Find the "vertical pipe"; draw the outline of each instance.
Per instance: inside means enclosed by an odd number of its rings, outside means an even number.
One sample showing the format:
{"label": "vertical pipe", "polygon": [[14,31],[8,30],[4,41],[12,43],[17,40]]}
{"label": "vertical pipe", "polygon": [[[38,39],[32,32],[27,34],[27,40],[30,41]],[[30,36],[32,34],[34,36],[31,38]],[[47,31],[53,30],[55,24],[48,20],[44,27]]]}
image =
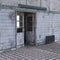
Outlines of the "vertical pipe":
{"label": "vertical pipe", "polygon": [[49,1],[48,5],[49,3],[48,7],[48,11],[50,11],[50,0]]}
{"label": "vertical pipe", "polygon": [[15,11],[15,43],[16,43],[15,46],[17,49],[17,26],[16,25],[17,25],[16,21],[17,23],[16,18],[17,11]]}
{"label": "vertical pipe", "polygon": [[42,1],[40,0],[40,8],[42,4]]}
{"label": "vertical pipe", "polygon": [[27,0],[26,1],[26,6],[27,4]]}

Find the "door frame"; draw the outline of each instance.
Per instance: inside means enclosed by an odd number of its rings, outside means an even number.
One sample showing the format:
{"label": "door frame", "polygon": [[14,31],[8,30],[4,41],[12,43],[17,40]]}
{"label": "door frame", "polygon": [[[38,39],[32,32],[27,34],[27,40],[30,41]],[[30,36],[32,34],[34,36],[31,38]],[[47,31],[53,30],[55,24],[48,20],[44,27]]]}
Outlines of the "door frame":
{"label": "door frame", "polygon": [[[32,27],[32,31],[34,31],[34,46],[36,42],[36,14],[34,13],[25,13],[24,12],[24,17],[25,18],[27,18],[25,17],[27,16],[32,16],[33,18],[32,17],[33,21],[32,19],[33,26]],[[24,19],[24,45],[25,45],[26,34],[25,25],[25,20],[26,19]],[[26,16],[25,16],[25,14],[26,14],[26,15]],[[33,24],[33,22],[34,22],[34,23]]]}

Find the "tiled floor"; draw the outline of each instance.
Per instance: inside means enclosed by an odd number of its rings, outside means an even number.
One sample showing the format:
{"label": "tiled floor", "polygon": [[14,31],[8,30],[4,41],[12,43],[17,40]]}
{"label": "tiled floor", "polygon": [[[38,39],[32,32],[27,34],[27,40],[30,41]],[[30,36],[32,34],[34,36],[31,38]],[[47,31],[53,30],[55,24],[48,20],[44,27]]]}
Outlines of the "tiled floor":
{"label": "tiled floor", "polygon": [[[5,51],[6,52],[0,53],[0,60],[60,60],[60,53],[54,52],[53,51],[48,51],[48,49],[49,47],[47,47],[48,45],[45,45],[45,48],[47,48],[44,50],[44,49],[42,49],[42,45],[37,47],[37,46],[35,47],[35,46],[31,46],[30,47],[28,46],[28,47],[19,48],[20,48],[12,51]],[[54,45],[54,43],[52,45]],[[54,48],[52,50],[54,49]],[[60,47],[60,46],[59,47]],[[60,48],[59,49],[60,49]],[[57,51],[57,50],[56,50]]]}
{"label": "tiled floor", "polygon": [[57,43],[53,43],[44,45],[37,46],[38,49],[46,50],[52,52],[60,54],[60,43],[59,42],[55,42]]}

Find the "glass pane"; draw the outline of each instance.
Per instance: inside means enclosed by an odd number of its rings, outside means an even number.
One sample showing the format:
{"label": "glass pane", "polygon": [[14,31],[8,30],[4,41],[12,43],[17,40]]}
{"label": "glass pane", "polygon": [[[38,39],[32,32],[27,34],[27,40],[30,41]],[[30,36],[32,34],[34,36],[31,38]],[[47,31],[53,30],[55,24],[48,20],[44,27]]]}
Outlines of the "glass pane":
{"label": "glass pane", "polygon": [[20,24],[21,23],[17,22],[17,28],[20,28]]}
{"label": "glass pane", "polygon": [[23,25],[23,23],[21,21],[20,24],[21,28]]}
{"label": "glass pane", "polygon": [[17,21],[21,20],[20,19],[20,16],[18,14],[17,16]]}
{"label": "glass pane", "polygon": [[20,20],[22,23],[23,17],[23,16],[20,16]]}
{"label": "glass pane", "polygon": [[32,16],[28,16],[27,19],[27,31],[32,31],[32,27],[33,25],[32,20]]}

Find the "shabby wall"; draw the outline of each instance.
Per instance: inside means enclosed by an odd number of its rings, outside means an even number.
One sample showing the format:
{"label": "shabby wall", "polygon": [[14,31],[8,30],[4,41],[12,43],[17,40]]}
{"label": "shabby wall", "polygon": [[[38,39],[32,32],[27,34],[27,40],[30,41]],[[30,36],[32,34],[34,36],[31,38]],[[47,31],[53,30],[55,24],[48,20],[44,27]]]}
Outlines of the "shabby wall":
{"label": "shabby wall", "polygon": [[16,47],[16,43],[15,36],[16,35],[15,32],[16,28],[15,30],[15,11],[13,10],[6,9],[8,10],[4,9],[1,9],[0,12],[0,50],[6,49],[15,48]]}
{"label": "shabby wall", "polygon": [[60,7],[59,9],[60,5],[60,0],[0,0],[0,4],[5,5],[6,5],[18,6],[18,4],[30,5],[33,6],[44,7],[48,9],[48,11],[51,11],[60,12]]}
{"label": "shabby wall", "polygon": [[55,35],[55,42],[56,42],[60,41],[60,36],[59,38],[60,34],[60,14],[49,13],[41,12],[39,13],[38,11],[36,14],[36,43],[43,44],[45,43],[45,40],[46,36]]}

